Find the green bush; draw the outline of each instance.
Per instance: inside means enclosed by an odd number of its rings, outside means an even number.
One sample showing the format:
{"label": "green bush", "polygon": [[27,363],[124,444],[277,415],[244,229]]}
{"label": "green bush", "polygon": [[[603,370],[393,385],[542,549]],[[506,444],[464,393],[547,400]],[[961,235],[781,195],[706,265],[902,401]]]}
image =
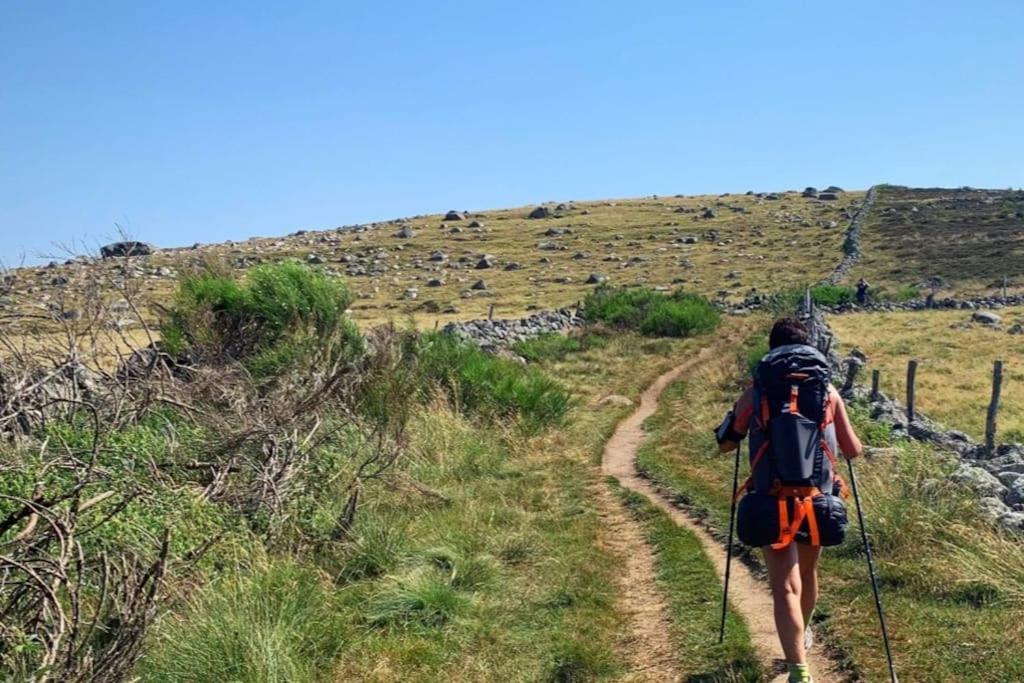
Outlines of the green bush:
{"label": "green bush", "polygon": [[353,358],[363,351],[362,340],[356,327],[344,314],[353,299],[344,284],[302,264],[290,262],[253,268],[246,281],[240,282],[227,275],[208,271],[183,279],[161,331],[164,347],[173,355],[191,354],[201,361],[214,362],[225,360],[241,361],[258,378],[270,377],[302,361]]}
{"label": "green bush", "polygon": [[637,330],[644,334],[654,336],[685,337],[715,329],[720,320],[720,313],[702,296],[680,290],[667,294],[645,289],[618,289],[602,286],[587,296],[584,302],[584,315],[590,322],[600,322],[616,328]]}
{"label": "green bush", "polygon": [[471,344],[461,341],[450,335],[433,333],[420,337],[416,351],[423,390],[430,391],[432,387],[439,385],[448,392],[460,410],[489,417],[520,419],[527,428],[536,430],[563,422],[571,404],[570,393],[562,386],[535,367],[525,367],[513,361],[488,354]]}
{"label": "green bush", "polygon": [[513,351],[528,361],[537,362],[552,360],[562,360],[571,353],[575,353],[604,346],[605,342],[604,338],[591,333],[580,335],[564,335],[556,333],[545,333],[534,338],[518,342],[512,347]]}
{"label": "green bush", "polygon": [[813,300],[816,304],[828,306],[833,306],[855,302],[856,298],[856,291],[854,287],[844,285],[820,284],[811,288],[811,295]]}

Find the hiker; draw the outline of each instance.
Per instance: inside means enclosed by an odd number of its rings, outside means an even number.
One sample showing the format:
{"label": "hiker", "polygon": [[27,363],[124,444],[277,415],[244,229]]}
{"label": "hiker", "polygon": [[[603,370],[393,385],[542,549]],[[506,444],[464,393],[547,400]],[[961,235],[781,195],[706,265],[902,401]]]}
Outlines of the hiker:
{"label": "hiker", "polygon": [[867,304],[868,300],[868,292],[870,285],[862,276],[856,284],[856,299],[858,304],[862,306]]}
{"label": "hiker", "polygon": [[798,319],[782,318],[773,325],[769,341],[770,350],[759,363],[751,386],[744,392],[715,434],[722,453],[737,449],[749,430],[751,476],[740,490],[741,499],[738,508],[738,536],[745,544],[762,548],[774,603],[775,623],[789,669],[789,682],[810,682],[806,653],[813,643],[810,621],[818,595],[817,565],[822,547],[842,543],[846,527],[845,484],[837,474],[836,452],[853,459],[863,448],[851,425],[841,396],[829,382],[829,362],[809,342],[808,330]]}

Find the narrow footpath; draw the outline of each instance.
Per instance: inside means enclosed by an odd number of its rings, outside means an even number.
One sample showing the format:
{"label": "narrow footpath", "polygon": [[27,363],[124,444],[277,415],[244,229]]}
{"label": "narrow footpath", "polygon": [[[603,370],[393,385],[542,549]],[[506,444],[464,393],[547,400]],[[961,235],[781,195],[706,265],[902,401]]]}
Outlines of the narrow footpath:
{"label": "narrow footpath", "polygon": [[[602,463],[603,474],[614,476],[623,487],[642,495],[669,515],[675,523],[689,530],[699,539],[704,551],[714,564],[720,576],[724,576],[727,550],[693,519],[662,496],[651,483],[638,474],[635,461],[638,450],[646,437],[643,427],[643,422],[657,410],[659,398],[665,388],[712,353],[712,349],[705,349],[691,359],[659,376],[642,394],[637,409],[620,422],[605,446]],[[753,645],[773,675],[772,681],[785,681],[786,677],[780,666],[783,656],[774,628],[772,601],[767,585],[753,575],[745,564],[734,559],[731,570],[730,589],[730,606],[742,616],[748,627]],[[837,663],[819,646],[809,652],[809,663],[816,683],[838,683],[847,679]],[[718,633],[708,633],[709,644]]]}

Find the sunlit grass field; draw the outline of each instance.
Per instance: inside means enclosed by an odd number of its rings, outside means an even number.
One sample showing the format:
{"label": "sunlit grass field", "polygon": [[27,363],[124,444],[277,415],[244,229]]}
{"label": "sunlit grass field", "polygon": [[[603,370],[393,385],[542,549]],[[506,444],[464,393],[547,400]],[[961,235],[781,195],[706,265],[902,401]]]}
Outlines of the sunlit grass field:
{"label": "sunlit grass field", "polygon": [[905,399],[907,362],[912,359],[918,359],[915,402],[919,410],[946,425],[963,431],[978,439],[984,436],[986,412],[990,399],[993,360],[1004,360],[1004,376],[997,437],[1005,441],[1024,441],[1024,335],[1010,335],[1006,330],[1015,322],[1024,320],[1024,306],[993,311],[1002,317],[1001,330],[971,322],[971,310],[831,315],[829,322],[838,335],[845,352],[857,347],[868,356],[868,364],[861,379],[867,384],[872,368],[881,370],[881,390],[901,400]]}

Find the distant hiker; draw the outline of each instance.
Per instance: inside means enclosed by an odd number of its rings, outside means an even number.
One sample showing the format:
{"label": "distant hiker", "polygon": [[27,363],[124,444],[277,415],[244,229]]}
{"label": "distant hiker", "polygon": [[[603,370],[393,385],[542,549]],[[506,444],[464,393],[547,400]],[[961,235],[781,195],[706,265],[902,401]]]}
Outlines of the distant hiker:
{"label": "distant hiker", "polygon": [[769,340],[770,350],[757,365],[752,385],[742,395],[715,434],[722,453],[736,449],[749,430],[751,476],[741,488],[738,512],[738,536],[745,544],[762,548],[773,596],[775,625],[789,666],[789,682],[811,681],[805,651],[814,643],[809,623],[818,597],[817,565],[822,547],[842,543],[846,527],[846,511],[842,498],[848,496],[845,484],[837,474],[836,453],[840,451],[849,459],[860,454],[863,448],[850,423],[843,400],[829,381],[829,364],[823,355],[808,342],[808,330],[799,320],[784,318],[774,323]]}
{"label": "distant hiker", "polygon": [[856,284],[856,295],[857,303],[862,306],[867,304],[868,298],[869,283],[862,277],[861,277]]}

